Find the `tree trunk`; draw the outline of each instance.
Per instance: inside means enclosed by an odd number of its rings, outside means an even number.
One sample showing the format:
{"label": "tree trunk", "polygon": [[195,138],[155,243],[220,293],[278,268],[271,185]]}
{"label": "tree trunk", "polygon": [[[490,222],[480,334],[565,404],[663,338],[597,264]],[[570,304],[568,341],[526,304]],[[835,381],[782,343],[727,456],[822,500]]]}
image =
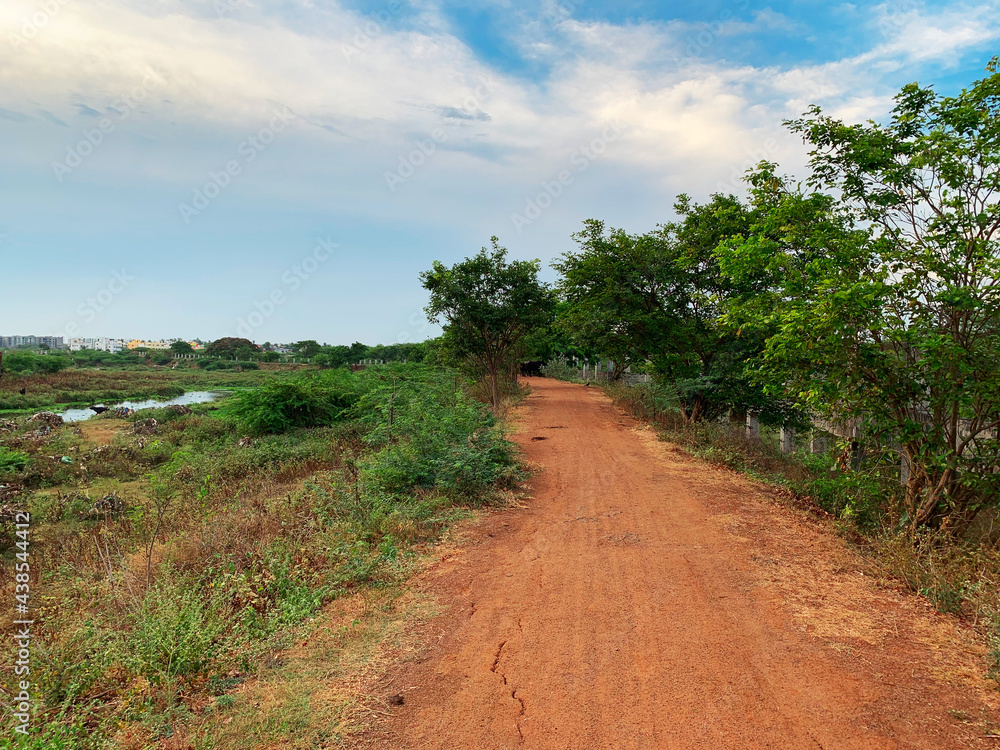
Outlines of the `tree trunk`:
{"label": "tree trunk", "polygon": [[491,400],[492,408],[495,414],[499,412],[499,398],[498,375],[498,367],[495,365],[491,365],[490,368],[491,394]]}

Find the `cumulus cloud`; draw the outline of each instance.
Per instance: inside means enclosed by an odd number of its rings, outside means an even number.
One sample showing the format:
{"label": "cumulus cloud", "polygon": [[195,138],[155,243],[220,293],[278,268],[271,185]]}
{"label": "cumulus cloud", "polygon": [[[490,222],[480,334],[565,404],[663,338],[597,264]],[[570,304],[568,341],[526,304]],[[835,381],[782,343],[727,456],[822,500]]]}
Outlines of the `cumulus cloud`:
{"label": "cumulus cloud", "polygon": [[[149,139],[167,141],[170,148],[147,152],[139,168],[147,179],[183,183],[211,168],[248,133],[265,124],[277,105],[296,112],[300,154],[311,149],[283,179],[321,181],[323,169],[342,181],[361,171],[379,175],[440,126],[447,128],[432,167],[454,184],[481,186],[485,162],[492,185],[515,191],[561,168],[569,154],[593,141],[611,123],[621,123],[621,136],[601,159],[667,191],[717,184],[754,155],[801,154],[782,132],[780,121],[817,102],[849,120],[881,116],[891,105],[892,90],[884,76],[903,66],[958,59],[962,51],[998,38],[993,4],[933,11],[911,2],[878,7],[864,19],[877,41],[865,54],[830,62],[782,67],[727,63],[714,54],[722,38],[759,31],[798,33],[802,24],[767,7],[738,18],[732,12],[707,24],[578,20],[572,3],[548,0],[539,15],[510,9],[521,30],[514,42],[550,64],[541,77],[519,76],[492,68],[454,34],[442,9],[432,0],[413,4],[404,20],[400,5],[387,4],[384,12],[364,15],[337,4],[296,0],[282,6],[282,14],[247,0],[76,0],[64,3],[42,24],[31,24],[38,6],[28,0],[6,0],[0,27],[0,69],[0,118],[14,125],[43,121],[54,126],[81,128],[102,112],[120,112],[151,72],[163,80],[128,111]],[[690,32],[707,29],[709,45],[691,55]],[[206,162],[203,149],[220,140],[233,144],[212,152],[224,154]],[[115,169],[126,161],[108,159],[102,168]]]}

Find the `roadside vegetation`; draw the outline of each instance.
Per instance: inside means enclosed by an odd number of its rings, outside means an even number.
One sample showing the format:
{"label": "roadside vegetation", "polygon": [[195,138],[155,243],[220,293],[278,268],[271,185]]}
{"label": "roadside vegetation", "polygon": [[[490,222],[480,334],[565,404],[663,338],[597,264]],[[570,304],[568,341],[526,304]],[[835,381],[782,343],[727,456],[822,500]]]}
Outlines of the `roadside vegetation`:
{"label": "roadside vegetation", "polygon": [[[240,390],[219,403],[141,411],[124,420],[104,414],[75,425],[13,419],[0,422],[0,508],[5,592],[13,602],[13,509],[31,512],[31,562],[42,577],[33,581],[33,681],[36,687],[35,733],[20,747],[53,748],[236,747],[224,739],[227,715],[248,716],[239,687],[274,666],[274,658],[326,603],[360,592],[383,590],[405,577],[419,551],[472,508],[506,499],[522,477],[514,449],[491,411],[468,395],[475,385],[455,370],[420,364],[392,364],[359,371],[239,372]],[[186,382],[179,374],[136,369],[112,373],[120,393]],[[289,747],[313,747],[288,727],[253,725],[258,737]],[[190,371],[199,387],[229,376]],[[51,377],[74,378],[70,369],[54,376],[31,376],[32,390]],[[52,382],[54,392],[70,394],[75,380]],[[14,664],[7,649],[2,668],[9,677]]]}

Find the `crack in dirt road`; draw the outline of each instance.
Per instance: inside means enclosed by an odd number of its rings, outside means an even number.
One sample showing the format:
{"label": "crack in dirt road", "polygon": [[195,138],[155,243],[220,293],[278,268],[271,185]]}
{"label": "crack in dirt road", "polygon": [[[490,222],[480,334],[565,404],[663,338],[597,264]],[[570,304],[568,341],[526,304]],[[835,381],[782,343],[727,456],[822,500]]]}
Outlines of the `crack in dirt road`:
{"label": "crack in dirt road", "polygon": [[[424,626],[426,648],[419,658],[399,662],[378,687],[380,695],[406,692],[405,705],[391,707],[384,723],[358,741],[367,748],[440,750],[526,748],[533,750],[704,749],[945,750],[993,747],[980,726],[955,720],[954,715],[994,717],[995,694],[981,678],[983,649],[956,621],[933,612],[922,599],[877,584],[825,523],[774,503],[757,484],[683,455],[616,411],[600,390],[532,378],[533,392],[520,414],[518,439],[529,460],[541,466],[527,508],[494,512],[468,528],[461,554],[445,554],[413,584],[440,604],[444,613]],[[544,442],[529,438],[552,424],[561,428]]]}

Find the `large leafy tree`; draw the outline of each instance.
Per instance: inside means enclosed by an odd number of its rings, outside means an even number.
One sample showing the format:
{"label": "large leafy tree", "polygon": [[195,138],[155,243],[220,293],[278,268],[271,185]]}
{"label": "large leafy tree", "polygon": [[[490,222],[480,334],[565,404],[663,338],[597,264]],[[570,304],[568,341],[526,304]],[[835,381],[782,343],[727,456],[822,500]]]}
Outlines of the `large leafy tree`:
{"label": "large leafy tree", "polygon": [[721,319],[721,305],[738,291],[733,280],[721,276],[714,250],[726,238],[743,235],[751,224],[747,208],[734,196],[715,195],[708,204],[698,205],[682,194],[674,207],[681,219],[640,236],[605,227],[602,221],[589,220],[575,238],[581,247],[553,264],[562,277],[558,288],[565,303],[562,322],[601,354],[617,361],[650,361],[659,380],[675,390],[678,407],[690,423],[731,412],[755,411],[766,421],[780,422],[788,418],[782,402],[768,397],[745,373],[745,362],[762,348],[762,338],[727,327]]}
{"label": "large leafy tree", "polygon": [[293,343],[290,348],[293,352],[307,358],[311,358],[318,354],[323,348],[316,340],[303,340]]}
{"label": "large leafy tree", "polygon": [[439,261],[435,261],[431,270],[420,274],[423,285],[430,293],[430,301],[425,310],[431,322],[443,321],[445,343],[448,349],[490,381],[492,407],[498,410],[500,399],[500,379],[509,368],[526,335],[551,322],[555,300],[552,290],[538,279],[540,261],[507,260],[507,250],[499,246],[498,238],[492,237],[490,248],[449,268]]}
{"label": "large leafy tree", "polygon": [[244,359],[249,358],[248,353],[252,354],[261,351],[262,348],[245,338],[226,337],[210,343],[206,349],[206,354],[210,356],[227,357],[236,357],[242,353]]}
{"label": "large leafy tree", "polygon": [[775,383],[781,379],[801,402],[837,417],[857,417],[874,434],[900,447],[909,470],[904,513],[914,527],[935,523],[953,527],[972,517],[984,502],[996,503],[999,491],[997,432],[1000,427],[1000,129],[1000,76],[994,59],[989,75],[954,97],[939,96],[931,89],[910,83],[898,94],[890,123],[848,125],[812,108],[805,118],[788,123],[811,147],[812,187],[838,196],[802,193],[775,177],[773,167],[765,164],[752,180],[762,213],[761,224],[748,240],[720,250],[725,268],[739,278],[756,278],[762,293],[755,310],[775,325],[762,364]]}

